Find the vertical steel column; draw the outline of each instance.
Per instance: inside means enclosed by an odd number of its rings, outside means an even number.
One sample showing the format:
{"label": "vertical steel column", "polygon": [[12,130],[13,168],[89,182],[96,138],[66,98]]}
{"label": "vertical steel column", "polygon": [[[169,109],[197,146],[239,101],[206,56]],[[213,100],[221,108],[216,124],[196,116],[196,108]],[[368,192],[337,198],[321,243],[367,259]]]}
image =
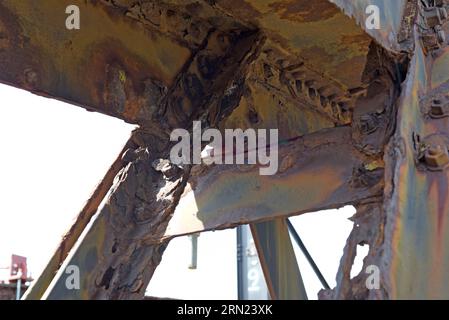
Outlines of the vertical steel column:
{"label": "vertical steel column", "polygon": [[307,296],[295,255],[285,218],[282,218],[274,220],[250,225],[254,240],[270,294],[272,300],[307,300]]}

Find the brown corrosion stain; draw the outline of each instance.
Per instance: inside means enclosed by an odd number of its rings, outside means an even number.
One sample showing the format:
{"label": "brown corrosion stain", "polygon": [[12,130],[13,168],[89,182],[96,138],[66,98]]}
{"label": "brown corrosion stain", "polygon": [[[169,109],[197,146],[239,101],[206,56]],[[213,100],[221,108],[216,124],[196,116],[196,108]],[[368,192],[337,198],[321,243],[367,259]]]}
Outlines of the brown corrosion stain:
{"label": "brown corrosion stain", "polygon": [[18,44],[20,39],[19,35],[23,34],[22,33],[20,27],[17,22],[17,19],[5,6],[0,3],[0,52],[10,47],[14,43]]}
{"label": "brown corrosion stain", "polygon": [[280,17],[291,21],[302,22],[315,22],[329,19],[338,14],[340,14],[340,10],[334,5],[326,1],[292,0],[294,1],[280,1],[276,3],[270,5],[270,7],[280,14]]}
{"label": "brown corrosion stain", "polygon": [[10,46],[10,36],[7,31],[3,22],[0,19],[0,52],[6,49]]}
{"label": "brown corrosion stain", "polygon": [[342,82],[346,84],[351,87],[354,87],[362,84],[362,77],[358,71],[366,64],[367,60],[365,56],[356,56],[341,63],[339,68],[335,71],[342,73],[340,78]]}
{"label": "brown corrosion stain", "polygon": [[50,84],[51,87],[51,79],[48,79],[44,85],[43,81],[45,75],[51,73],[54,69],[53,63],[42,64],[43,58],[43,52],[30,44],[30,39],[25,36],[19,21],[21,20],[6,7],[0,3],[0,78],[5,83],[12,84],[26,90],[37,93],[43,93]]}
{"label": "brown corrosion stain", "polygon": [[340,39],[341,39],[341,43],[342,47],[357,47],[357,51],[365,53],[366,52],[372,40],[364,34],[357,34],[353,35],[342,35]]}
{"label": "brown corrosion stain", "polygon": [[88,74],[81,77],[86,79],[86,88],[91,91],[91,95],[95,105],[101,106],[100,108],[113,115],[123,116],[127,120],[134,121],[146,100],[145,94],[145,82],[150,78],[161,83],[162,76],[141,59],[128,51],[116,41],[106,41],[91,47],[92,54],[88,60],[89,66],[84,70],[88,70]]}

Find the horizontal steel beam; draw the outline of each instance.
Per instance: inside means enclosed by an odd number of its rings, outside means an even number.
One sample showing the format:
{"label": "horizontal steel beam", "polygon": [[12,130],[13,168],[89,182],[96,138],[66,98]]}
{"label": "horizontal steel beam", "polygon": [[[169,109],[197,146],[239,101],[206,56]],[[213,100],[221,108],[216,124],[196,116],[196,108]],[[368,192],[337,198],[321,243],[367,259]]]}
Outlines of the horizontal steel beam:
{"label": "horizontal steel beam", "polygon": [[354,204],[382,194],[383,180],[382,164],[358,151],[351,143],[351,127],[342,127],[323,131],[305,136],[280,148],[279,153],[279,172],[272,176],[260,176],[258,166],[242,165],[216,165],[209,167],[202,165],[194,166],[189,181],[165,233],[165,238],[209,230],[229,228],[242,224],[259,222],[322,209],[342,207],[347,204]]}
{"label": "horizontal steel beam", "polygon": [[[192,55],[190,48],[175,41],[165,34],[150,30],[137,21],[131,19],[117,10],[109,8],[97,1],[67,0],[49,0],[37,2],[32,0],[3,0],[0,5],[0,82],[15,86],[41,95],[56,98],[92,110],[114,116],[135,123],[148,112],[147,108],[157,101],[157,94],[173,84],[177,76]],[[66,8],[70,5],[77,5],[80,10],[80,30],[70,30],[66,29]],[[153,97],[148,96],[151,91]]]}

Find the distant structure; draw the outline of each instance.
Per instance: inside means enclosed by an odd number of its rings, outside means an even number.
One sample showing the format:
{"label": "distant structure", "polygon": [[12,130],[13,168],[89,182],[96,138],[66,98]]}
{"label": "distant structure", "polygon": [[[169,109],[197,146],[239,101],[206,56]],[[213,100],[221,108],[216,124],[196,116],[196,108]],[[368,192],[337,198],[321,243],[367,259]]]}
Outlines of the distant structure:
{"label": "distant structure", "polygon": [[0,300],[18,300],[24,293],[28,288],[28,282],[33,280],[28,277],[27,265],[27,261],[26,257],[19,256],[13,254],[11,258],[10,266],[5,269],[9,270],[9,276],[5,279],[0,279]]}

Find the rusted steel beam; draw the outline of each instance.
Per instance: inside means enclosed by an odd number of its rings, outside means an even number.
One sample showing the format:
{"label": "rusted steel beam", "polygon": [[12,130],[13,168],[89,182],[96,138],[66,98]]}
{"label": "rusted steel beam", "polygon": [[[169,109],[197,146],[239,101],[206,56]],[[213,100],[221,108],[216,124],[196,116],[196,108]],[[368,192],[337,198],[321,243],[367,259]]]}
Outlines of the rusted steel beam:
{"label": "rusted steel beam", "polygon": [[[12,85],[44,96],[53,97],[80,106],[120,118],[129,122],[138,123],[157,101],[157,93],[172,85],[180,72],[192,55],[192,49],[155,30],[150,30],[138,22],[96,1],[68,0],[49,0],[37,2],[32,0],[15,1],[5,0],[0,3],[0,82]],[[67,30],[65,24],[67,16],[66,9],[70,5],[78,5],[81,13],[81,25],[79,30]]]}
{"label": "rusted steel beam", "polygon": [[214,5],[243,23],[250,23],[258,26],[281,52],[279,56],[276,51],[272,51],[272,58],[278,62],[273,65],[280,67],[294,66],[292,58],[296,58],[296,63],[303,62],[307,68],[317,73],[317,79],[319,74],[323,75],[329,79],[329,83],[348,89],[361,86],[361,74],[365,66],[367,53],[372,39],[350,18],[343,13],[338,7],[327,0],[284,0],[272,1],[268,3],[257,0],[215,0]]}
{"label": "rusted steel beam", "polygon": [[307,300],[307,296],[306,292],[290,237],[287,225],[285,218],[280,218],[271,221],[263,222],[250,225],[252,234],[270,295],[271,299],[276,300]]}
{"label": "rusted steel beam", "polygon": [[[306,0],[281,0],[268,6],[252,0],[216,1],[169,0],[162,2],[109,1],[105,0],[91,2],[49,0],[37,6],[33,0],[14,1],[6,0],[2,2],[0,21],[2,36],[0,46],[0,81],[40,94],[59,99],[93,110],[115,116],[130,122],[142,124],[152,119],[162,96],[173,84],[179,72],[188,65],[193,55],[207,42],[208,34],[214,30],[226,35],[219,40],[224,47],[229,39],[229,30],[252,30],[257,28],[269,38],[269,42],[264,48],[264,56],[258,65],[260,70],[253,75],[252,91],[273,86],[303,104],[308,105],[309,110],[288,110],[297,113],[294,118],[301,118],[304,112],[311,128],[321,128],[349,122],[352,105],[357,96],[354,92],[365,85],[360,76],[366,65],[371,39],[368,35],[334,5],[325,0],[311,2]],[[82,20],[80,30],[65,30],[65,8],[69,5],[79,5]],[[266,96],[257,94],[254,100],[247,96],[250,109],[259,107],[262,98],[265,104],[273,92],[267,92]],[[260,69],[266,71],[269,82],[262,79]],[[298,120],[288,124],[293,131]],[[269,122],[263,114],[258,119]],[[246,112],[243,102],[240,112]],[[315,104],[322,105],[323,109],[315,108]],[[295,92],[297,87],[305,93]],[[281,121],[289,122],[288,118]]]}
{"label": "rusted steel beam", "polygon": [[[404,92],[398,112],[396,133],[389,146],[389,152],[386,159],[389,170],[387,171],[384,209],[387,213],[385,242],[383,246],[385,253],[382,260],[388,265],[384,270],[390,299],[449,299],[449,251],[447,245],[449,238],[449,210],[448,191],[449,171],[447,170],[449,141],[449,119],[438,112],[440,103],[443,109],[449,89],[449,46],[425,55],[420,39],[421,34],[416,34],[416,48],[409,73],[404,88]],[[431,114],[436,110],[439,116],[435,117]]]}
{"label": "rusted steel beam", "polygon": [[[188,168],[182,170],[169,164],[159,167],[157,156],[164,151],[155,149],[158,137],[146,136],[146,140],[154,139],[151,149],[142,146],[135,150],[130,150],[126,156],[129,162],[119,173],[108,199],[91,221],[79,243],[65,261],[49,286],[42,299],[141,299],[155,269],[162,257],[166,244],[148,244],[145,239],[151,234],[157,234],[163,232],[164,226],[170,218],[185,184],[189,172]],[[79,270],[80,278],[80,286],[77,291],[67,285],[68,276],[66,272],[69,266],[73,266]]]}
{"label": "rusted steel beam", "polygon": [[[356,204],[380,195],[383,187],[383,148],[394,130],[394,123],[390,121],[399,92],[397,85],[400,81],[403,57],[391,56],[373,43],[370,48],[368,63],[364,71],[365,93],[356,100],[351,125],[323,130],[302,136],[281,147],[279,151],[279,172],[273,176],[260,176],[258,167],[243,165],[194,166],[189,182],[165,234],[165,238],[207,230],[232,227],[242,223],[251,223],[328,208],[333,208],[349,204]],[[289,137],[292,133],[288,130],[283,137]],[[304,126],[298,128],[307,132],[309,128]]]}
{"label": "rusted steel beam", "polygon": [[23,296],[22,300],[36,300],[40,299],[48,287],[54,276],[82,233],[85,229],[89,222],[96,212],[101,203],[106,196],[113,184],[114,179],[123,166],[123,162],[122,158],[124,153],[135,145],[130,138],[116,159],[106,173],[104,177],[98,185],[70,228],[64,235],[57,249],[49,261],[41,274],[30,286]]}
{"label": "rusted steel beam", "polygon": [[257,165],[219,165],[208,167],[204,165],[193,166],[187,189],[183,194],[165,233],[165,238],[208,230],[228,228],[245,223],[253,223],[323,209],[340,207],[347,204],[356,203],[381,195],[383,171],[382,164],[372,157],[365,155],[351,144],[352,131],[349,126],[321,131],[298,139],[280,148],[279,153],[279,173],[272,176],[261,176]]}
{"label": "rusted steel beam", "polygon": [[[157,115],[159,123],[154,123],[152,119],[145,122],[145,128],[140,128],[134,132],[132,139],[136,147],[129,149],[124,155],[124,165],[117,176],[107,200],[92,219],[76,246],[59,270],[42,299],[142,299],[145,290],[161,258],[167,243],[161,241],[153,242],[152,238],[161,239],[185,186],[190,170],[189,166],[179,167],[170,163],[169,159],[170,150],[174,143],[170,141],[170,131],[174,128],[191,128],[193,120],[200,118],[207,126],[214,125],[212,119],[220,120],[235,108],[239,100],[240,91],[230,92],[228,88],[245,77],[248,66],[257,55],[264,38],[257,32],[242,31],[231,33],[227,43],[230,47],[220,45],[217,41],[225,35],[217,32],[211,33],[205,46],[198,51],[188,67],[179,74],[175,83],[161,100]],[[70,265],[79,268],[81,279],[80,290],[72,290],[65,284],[68,276],[65,272]],[[217,65],[206,64],[209,68],[205,69],[203,63],[215,58]],[[226,100],[226,109],[222,103]]]}

